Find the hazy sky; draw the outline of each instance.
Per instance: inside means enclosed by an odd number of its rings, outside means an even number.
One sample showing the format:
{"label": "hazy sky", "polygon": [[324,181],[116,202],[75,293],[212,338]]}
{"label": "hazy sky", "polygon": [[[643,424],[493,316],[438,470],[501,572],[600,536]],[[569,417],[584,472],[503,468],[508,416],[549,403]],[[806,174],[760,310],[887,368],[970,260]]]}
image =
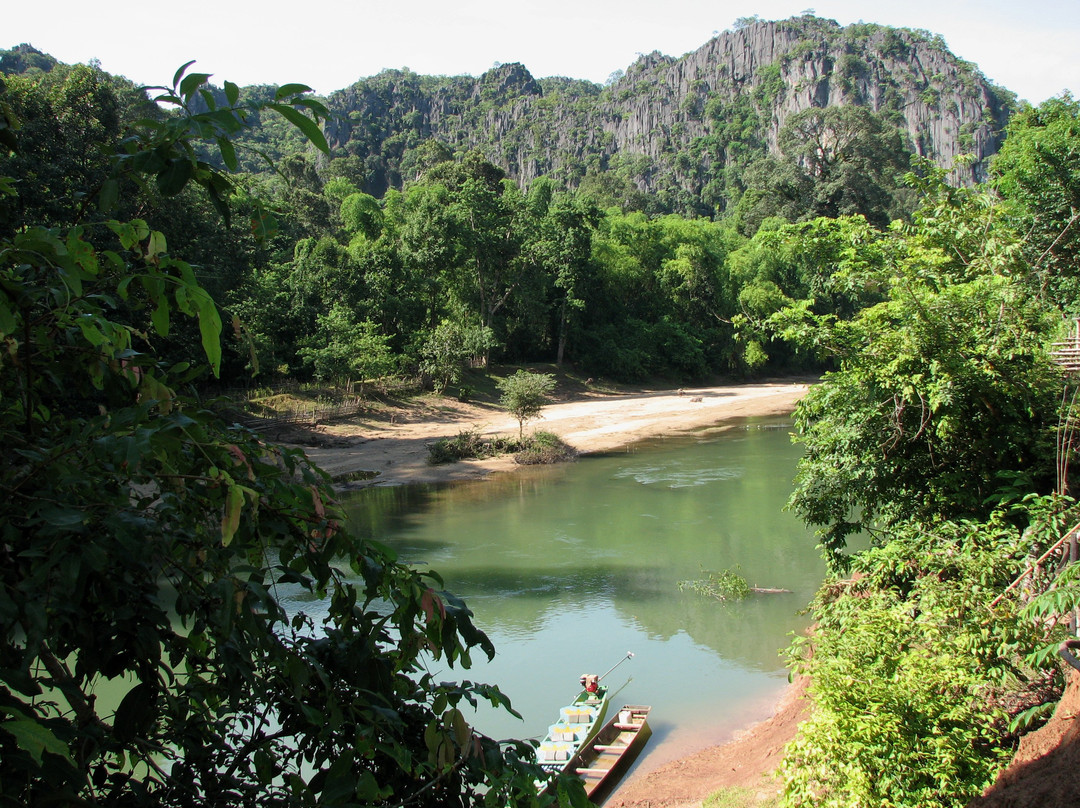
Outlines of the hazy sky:
{"label": "hazy sky", "polygon": [[195,58],[197,71],[213,73],[218,84],[227,79],[239,84],[303,82],[324,94],[385,69],[406,67],[421,74],[480,74],[498,62],[522,62],[535,77],[560,75],[603,82],[613,71],[626,68],[640,54],[656,50],[676,57],[700,47],[717,32],[731,28],[737,18],[757,15],[766,20],[783,19],[809,10],[845,25],[860,21],[927,30],[942,35],[954,54],[977,65],[988,78],[1034,104],[1067,90],[1080,97],[1080,0],[717,0],[386,0],[343,0],[192,3],[118,0],[42,0],[7,4],[0,25],[0,49],[27,42],[68,64],[98,59],[104,69],[143,84],[167,84],[178,66]]}

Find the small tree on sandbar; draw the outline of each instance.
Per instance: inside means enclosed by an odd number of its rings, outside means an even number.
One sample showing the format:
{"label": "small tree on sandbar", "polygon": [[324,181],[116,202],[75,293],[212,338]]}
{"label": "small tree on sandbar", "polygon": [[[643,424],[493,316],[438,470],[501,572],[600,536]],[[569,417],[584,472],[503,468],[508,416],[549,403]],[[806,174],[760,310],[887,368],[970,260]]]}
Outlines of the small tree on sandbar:
{"label": "small tree on sandbar", "polygon": [[502,392],[500,403],[519,423],[519,440],[523,437],[524,424],[539,415],[555,385],[554,375],[548,374],[536,374],[519,369],[515,374],[497,381],[496,385]]}

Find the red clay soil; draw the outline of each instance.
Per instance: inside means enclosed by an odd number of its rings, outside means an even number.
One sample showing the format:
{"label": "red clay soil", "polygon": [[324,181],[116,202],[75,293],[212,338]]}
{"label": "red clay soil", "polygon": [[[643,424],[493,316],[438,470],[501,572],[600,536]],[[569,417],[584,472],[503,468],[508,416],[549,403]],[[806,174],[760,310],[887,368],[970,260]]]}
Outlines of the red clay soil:
{"label": "red clay soil", "polygon": [[605,808],[686,808],[699,805],[713,792],[726,787],[736,787],[775,791],[779,786],[766,777],[777,769],[784,746],[794,737],[797,725],[808,717],[808,703],[805,697],[807,680],[801,678],[788,688],[772,717],[752,727],[733,741],[667,764],[640,777],[631,777],[605,804]]}
{"label": "red clay soil", "polygon": [[992,786],[980,797],[969,803],[969,808],[1076,808],[1080,803],[1080,673],[1072,671],[1066,689],[1050,721],[1042,728],[1023,737],[1013,761]]}

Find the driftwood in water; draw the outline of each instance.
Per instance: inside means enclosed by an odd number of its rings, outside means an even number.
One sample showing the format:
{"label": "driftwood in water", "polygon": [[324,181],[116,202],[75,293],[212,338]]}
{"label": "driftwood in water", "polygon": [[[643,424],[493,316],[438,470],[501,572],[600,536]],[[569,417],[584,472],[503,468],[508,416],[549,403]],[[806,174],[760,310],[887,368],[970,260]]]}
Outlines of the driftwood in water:
{"label": "driftwood in water", "polygon": [[780,588],[749,587],[752,593],[767,594],[791,593],[792,590]]}

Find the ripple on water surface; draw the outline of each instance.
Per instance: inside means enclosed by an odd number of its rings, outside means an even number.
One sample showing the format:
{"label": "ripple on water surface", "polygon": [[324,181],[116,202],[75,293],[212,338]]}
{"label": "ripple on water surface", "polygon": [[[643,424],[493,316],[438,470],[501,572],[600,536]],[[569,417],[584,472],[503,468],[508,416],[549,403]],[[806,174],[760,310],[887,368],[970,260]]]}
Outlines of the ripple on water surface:
{"label": "ripple on water surface", "polygon": [[685,466],[678,462],[632,466],[621,470],[613,476],[617,479],[632,479],[643,485],[658,485],[673,489],[705,485],[710,483],[740,478],[745,473],[742,467],[720,466],[706,468],[690,465]]}

